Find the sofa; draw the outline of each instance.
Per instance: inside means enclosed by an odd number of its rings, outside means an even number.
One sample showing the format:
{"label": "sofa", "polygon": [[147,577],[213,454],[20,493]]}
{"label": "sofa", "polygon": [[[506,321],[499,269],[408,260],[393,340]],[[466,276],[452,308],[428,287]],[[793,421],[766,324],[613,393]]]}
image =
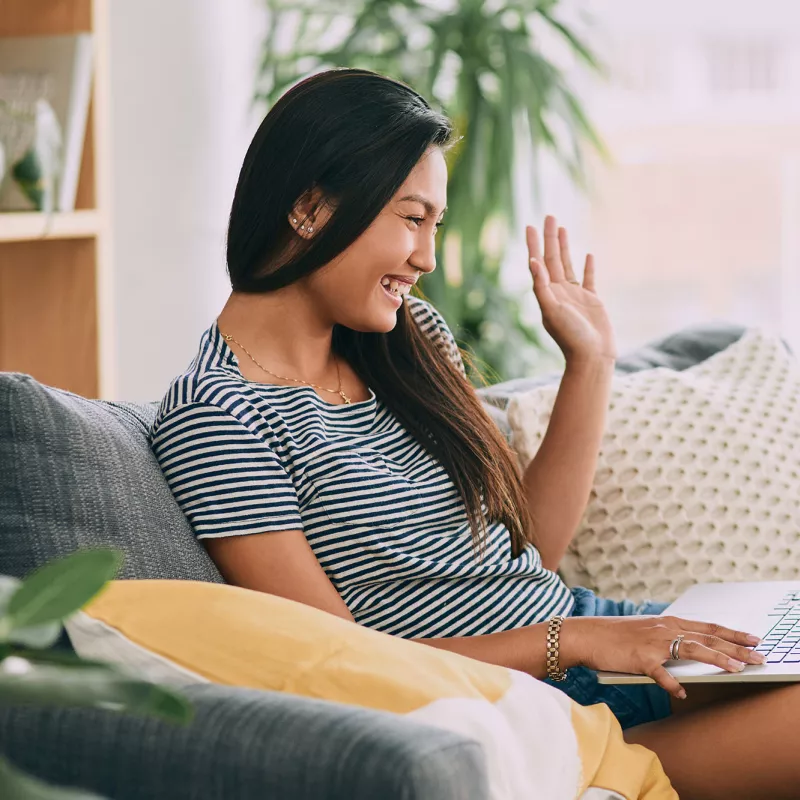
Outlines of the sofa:
{"label": "sofa", "polygon": [[[482,750],[477,742],[448,731],[416,723],[391,714],[280,693],[208,684],[187,687],[184,692],[195,708],[195,719],[185,728],[143,716],[98,709],[0,706],[0,751],[23,770],[57,784],[83,787],[107,797],[134,800],[196,798],[387,799],[483,800],[489,796]],[[48,561],[85,547],[110,546],[125,552],[119,578],[223,581],[176,504],[150,450],[146,436],[159,402],[141,404],[92,400],[45,385],[22,373],[0,373],[0,574],[22,577]],[[662,366],[682,371],[737,341],[744,327],[721,323],[686,328],[619,357],[616,372],[625,373]],[[504,410],[512,394],[561,379],[559,372],[514,380],[478,390],[486,409],[507,437],[511,436]],[[58,646],[71,648],[64,636]]]}

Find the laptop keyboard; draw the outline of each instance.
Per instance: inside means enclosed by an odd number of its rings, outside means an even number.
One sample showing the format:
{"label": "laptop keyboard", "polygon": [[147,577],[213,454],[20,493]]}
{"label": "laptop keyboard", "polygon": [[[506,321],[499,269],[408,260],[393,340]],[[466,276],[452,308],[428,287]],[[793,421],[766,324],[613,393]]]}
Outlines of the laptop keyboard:
{"label": "laptop keyboard", "polygon": [[767,664],[776,663],[800,663],[800,592],[790,592],[780,601],[768,615],[773,624],[768,633],[764,636],[760,645],[755,648],[757,652],[761,652],[766,656]]}

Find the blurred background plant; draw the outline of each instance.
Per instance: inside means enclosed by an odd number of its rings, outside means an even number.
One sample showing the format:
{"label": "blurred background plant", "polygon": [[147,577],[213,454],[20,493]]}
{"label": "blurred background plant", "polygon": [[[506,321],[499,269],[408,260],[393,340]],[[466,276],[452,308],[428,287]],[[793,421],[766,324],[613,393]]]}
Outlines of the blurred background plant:
{"label": "blurred background plant", "polygon": [[[63,621],[81,609],[116,575],[122,559],[122,552],[106,549],[80,550],[46,565],[21,580],[0,574],[0,703],[7,705],[83,706],[153,715],[172,722],[184,724],[192,719],[193,709],[181,695],[106,663],[81,658],[62,646]],[[23,773],[0,754],[0,797],[16,800],[99,800],[97,795],[82,790],[53,786]]]}
{"label": "blurred background plant", "polygon": [[437,269],[420,283],[425,296],[444,316],[461,345],[478,361],[470,376],[476,384],[530,375],[555,362],[543,339],[543,329],[524,320],[522,297],[504,287],[500,275],[509,235],[525,235],[516,225],[535,224],[541,229],[541,221],[519,220],[515,213],[515,151],[527,141],[532,149],[548,148],[576,184],[583,185],[586,145],[605,157],[602,142],[559,68],[541,54],[539,42],[545,30],[561,39],[571,53],[599,75],[605,70],[588,46],[556,16],[559,0],[265,0],[270,14],[269,32],[264,45],[255,96],[269,107],[292,85],[309,74],[333,67],[367,68],[409,84],[453,120],[459,140],[449,155],[448,214],[437,244]]}

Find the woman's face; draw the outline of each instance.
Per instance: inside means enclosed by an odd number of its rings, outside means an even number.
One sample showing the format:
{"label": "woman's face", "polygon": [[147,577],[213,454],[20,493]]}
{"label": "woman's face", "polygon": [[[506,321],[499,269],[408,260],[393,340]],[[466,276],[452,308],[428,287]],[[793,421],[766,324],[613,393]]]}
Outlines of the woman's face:
{"label": "woman's face", "polygon": [[[337,323],[362,332],[386,332],[392,330],[396,324],[398,310],[404,300],[383,286],[391,275],[413,282],[435,268],[435,235],[446,206],[447,170],[444,157],[439,147],[433,147],[422,157],[398,191],[363,234],[332,262],[309,276],[306,288],[325,315]],[[390,286],[403,294],[411,288],[410,284],[399,282]],[[314,223],[315,230],[326,220],[317,218]]]}

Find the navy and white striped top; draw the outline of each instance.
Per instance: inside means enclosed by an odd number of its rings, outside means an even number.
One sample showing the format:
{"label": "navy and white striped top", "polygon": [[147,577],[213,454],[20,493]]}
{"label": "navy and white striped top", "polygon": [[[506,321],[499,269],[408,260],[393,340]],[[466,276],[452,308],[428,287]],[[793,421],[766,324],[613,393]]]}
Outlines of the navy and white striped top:
{"label": "navy and white striped top", "polygon": [[[538,550],[530,544],[517,559],[512,557],[509,532],[501,522],[488,523],[487,550],[481,563],[476,560],[464,505],[445,469],[420,446],[370,388],[369,399],[349,405],[328,404],[311,387],[270,385],[243,379],[236,356],[221,337],[216,321],[201,337],[199,351],[185,372],[172,381],[150,432],[150,443],[173,494],[199,539],[294,529],[302,529],[316,557],[358,623],[401,637],[422,638],[477,635],[521,627],[572,611],[573,596],[558,576],[542,566]],[[438,311],[418,298],[406,297],[415,321],[464,372],[464,367],[452,334]]]}

